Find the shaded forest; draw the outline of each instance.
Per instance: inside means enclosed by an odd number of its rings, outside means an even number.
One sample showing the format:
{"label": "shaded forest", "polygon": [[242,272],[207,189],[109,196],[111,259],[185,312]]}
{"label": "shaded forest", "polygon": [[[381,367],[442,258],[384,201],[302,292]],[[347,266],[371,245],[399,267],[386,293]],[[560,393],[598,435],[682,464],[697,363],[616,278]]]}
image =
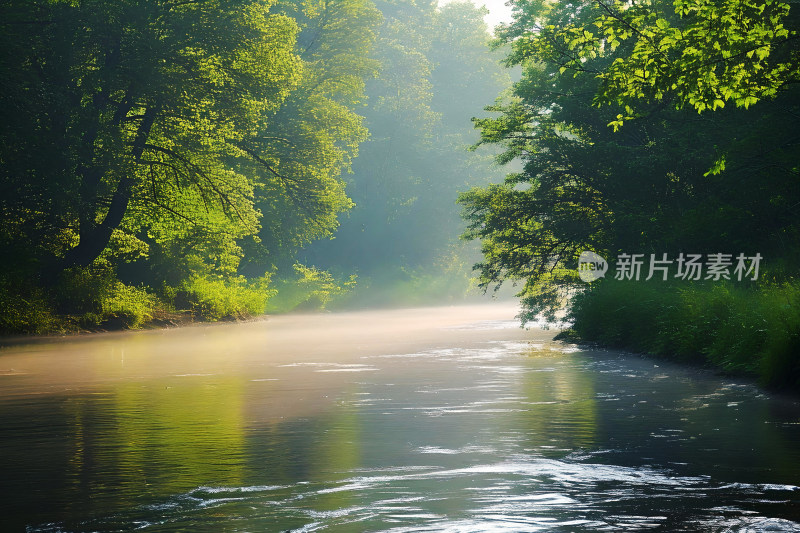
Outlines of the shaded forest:
{"label": "shaded forest", "polygon": [[[622,2],[599,0],[579,2],[516,2],[516,21],[500,30],[500,40],[512,48],[505,62],[524,69],[510,99],[492,107],[500,116],[478,120],[482,143],[503,147],[502,161],[522,160],[524,170],[509,174],[504,184],[474,189],[461,195],[469,226],[467,237],[481,239],[485,258],[478,266],[484,287],[513,280],[522,284],[523,321],[542,315],[551,317],[568,302],[574,338],[760,376],[765,385],[800,387],[800,298],[799,265],[800,155],[800,47],[797,11],[784,2],[743,0]],[[593,251],[609,261],[606,276],[589,283],[580,278],[579,259],[583,251]]]}
{"label": "shaded forest", "polygon": [[[24,1],[3,3],[0,182],[1,233],[0,330],[6,333],[36,333],[94,327],[138,327],[149,322],[169,323],[182,313],[207,320],[243,317],[270,311],[319,308],[356,290],[362,300],[385,305],[388,297],[460,298],[469,287],[469,248],[457,245],[460,228],[456,192],[501,176],[486,157],[465,150],[476,138],[469,119],[509,83],[498,52],[491,50],[482,11],[467,3],[438,8],[432,3],[357,0],[283,1],[206,0],[195,2]],[[372,280],[398,285],[393,295],[370,291]]]}

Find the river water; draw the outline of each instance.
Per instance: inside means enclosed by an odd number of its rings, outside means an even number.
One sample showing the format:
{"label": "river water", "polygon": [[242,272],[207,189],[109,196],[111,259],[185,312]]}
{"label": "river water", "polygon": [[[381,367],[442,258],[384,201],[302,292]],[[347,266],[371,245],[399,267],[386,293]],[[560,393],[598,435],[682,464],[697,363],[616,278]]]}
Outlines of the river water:
{"label": "river water", "polygon": [[60,532],[175,531],[477,532],[482,531],[763,531],[800,532],[800,404],[796,399],[771,396],[744,382],[613,351],[590,350],[551,341],[555,330],[520,329],[510,306],[479,306],[284,316],[254,322],[157,331],[104,334],[8,345],[0,349],[0,531]]}

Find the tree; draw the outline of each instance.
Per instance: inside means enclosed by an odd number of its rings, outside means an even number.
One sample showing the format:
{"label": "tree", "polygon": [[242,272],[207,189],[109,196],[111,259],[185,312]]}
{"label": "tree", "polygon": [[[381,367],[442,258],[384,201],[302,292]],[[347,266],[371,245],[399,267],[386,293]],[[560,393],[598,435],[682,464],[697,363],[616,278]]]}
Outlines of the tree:
{"label": "tree", "polygon": [[285,101],[258,135],[260,145],[259,158],[269,161],[270,176],[258,186],[256,206],[263,215],[261,228],[257,235],[259,244],[248,246],[244,270],[256,273],[272,266],[279,266],[285,271],[291,268],[301,247],[315,240],[331,236],[338,226],[337,215],[354,205],[346,193],[341,174],[349,171],[361,144],[368,136],[368,131],[356,109],[363,106],[365,82],[377,74],[378,62],[370,57],[381,15],[372,2],[364,0],[319,0],[300,3],[290,1],[280,2],[276,10],[298,22],[300,31],[294,52],[302,59],[303,77],[298,87]]}
{"label": "tree", "polygon": [[[535,33],[514,41],[515,57],[536,54],[558,64],[562,71],[593,73],[602,81],[594,100],[596,104],[617,104],[625,107],[627,113],[619,115],[612,125],[619,127],[625,118],[632,118],[635,108],[665,100],[679,109],[688,104],[699,112],[721,108],[729,101],[745,109],[761,100],[772,98],[789,85],[800,81],[800,51],[797,32],[785,26],[789,21],[789,4],[776,0],[676,0],[672,2],[624,2],[620,0],[598,0],[583,5],[586,13],[560,24],[542,24]],[[611,63],[593,60],[616,55]],[[621,46],[622,56],[615,54]]]}
{"label": "tree", "polygon": [[380,16],[369,0],[324,0],[299,3],[264,0],[202,0],[191,2],[126,0],[119,2],[42,0],[30,2],[7,2],[0,8],[3,80],[0,108],[0,209],[3,219],[0,241],[4,270],[0,280],[0,302],[20,299],[14,280],[24,280],[26,285],[51,287],[51,299],[84,302],[97,309],[103,296],[92,291],[99,285],[144,284],[168,300],[196,287],[249,287],[241,272],[255,278],[254,288],[267,295],[265,274],[280,259],[290,258],[302,244],[331,234],[338,224],[336,214],[351,207],[340,175],[350,164],[367,132],[354,108],[360,105],[365,79],[373,75],[377,64],[367,57]]}
{"label": "tree", "polygon": [[269,4],[261,1],[143,2],[132,1],[112,3],[20,2],[5,4],[6,39],[17,43],[2,58],[14,90],[3,95],[4,153],[3,188],[9,191],[2,205],[4,218],[15,221],[20,231],[9,238],[25,240],[51,272],[90,265],[106,248],[115,232],[124,229],[130,234],[142,228],[154,213],[179,218],[190,224],[209,224],[213,231],[222,230],[207,213],[222,212],[238,229],[226,228],[240,235],[256,228],[252,182],[245,176],[230,170],[229,159],[247,156],[239,146],[253,135],[253,125],[275,112],[299,82],[301,67],[292,47],[297,27],[288,17],[269,14]]}
{"label": "tree", "polygon": [[[478,264],[483,287],[508,281],[523,281],[524,320],[559,309],[565,297],[583,285],[577,280],[576,261],[582,250],[594,250],[612,259],[620,252],[678,253],[725,249],[744,250],[755,246],[771,255],[789,257],[785,239],[798,233],[796,218],[796,188],[798,141],[795,124],[798,110],[796,90],[790,87],[759,104],[759,113],[744,109],[727,109],[700,116],[657,103],[615,132],[620,113],[632,114],[625,101],[598,107],[597,102],[609,85],[599,74],[626,68],[636,46],[624,46],[565,62],[570,49],[556,46],[561,38],[577,28],[587,28],[603,16],[597,3],[538,5],[538,13],[527,12],[503,33],[514,49],[506,62],[523,66],[523,77],[510,100],[490,108],[500,116],[477,121],[483,139],[479,142],[504,146],[500,161],[522,160],[523,171],[510,174],[503,185],[474,189],[461,196],[469,226],[466,237],[483,240],[484,261]],[[648,4],[653,12],[663,9],[665,4]],[[521,4],[523,11],[533,4]]]}

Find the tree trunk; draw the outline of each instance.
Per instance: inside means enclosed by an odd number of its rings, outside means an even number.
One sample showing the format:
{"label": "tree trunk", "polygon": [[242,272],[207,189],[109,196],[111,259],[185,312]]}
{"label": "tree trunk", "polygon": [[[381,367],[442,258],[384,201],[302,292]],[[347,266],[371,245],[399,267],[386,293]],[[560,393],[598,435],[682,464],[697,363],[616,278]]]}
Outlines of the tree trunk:
{"label": "tree trunk", "polygon": [[[86,223],[80,224],[79,237],[79,244],[66,252],[65,256],[57,261],[54,274],[59,273],[66,269],[73,267],[87,267],[104,251],[108,244],[113,231],[118,227],[126,214],[134,184],[134,179],[130,175],[121,178],[111,199],[110,206],[102,222],[98,224],[93,222],[94,213],[82,214],[81,218],[86,217]],[[146,143],[159,109],[159,104],[149,107],[144,114],[133,143],[131,155],[136,163],[140,160]]]}

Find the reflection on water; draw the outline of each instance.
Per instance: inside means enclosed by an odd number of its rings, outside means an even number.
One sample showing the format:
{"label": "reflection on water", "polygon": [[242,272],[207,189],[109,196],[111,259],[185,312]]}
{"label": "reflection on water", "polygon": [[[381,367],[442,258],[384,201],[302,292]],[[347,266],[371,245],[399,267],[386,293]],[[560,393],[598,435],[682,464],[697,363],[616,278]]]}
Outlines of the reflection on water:
{"label": "reflection on water", "polygon": [[800,406],[796,400],[771,397],[746,384],[615,352],[585,351],[551,341],[552,332],[517,329],[509,307],[476,307],[279,317],[269,321],[158,332],[118,334],[9,346],[0,350],[1,531],[454,531],[800,531]]}

